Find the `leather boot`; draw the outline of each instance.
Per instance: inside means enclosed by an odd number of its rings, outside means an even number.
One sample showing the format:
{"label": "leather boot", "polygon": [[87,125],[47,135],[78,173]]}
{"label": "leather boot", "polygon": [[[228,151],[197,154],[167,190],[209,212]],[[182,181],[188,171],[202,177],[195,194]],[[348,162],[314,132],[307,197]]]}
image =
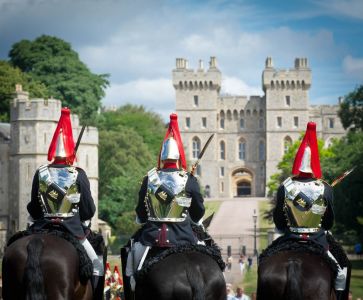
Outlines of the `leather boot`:
{"label": "leather boot", "polygon": [[92,276],[92,280],[93,296],[93,300],[103,300],[104,284],[104,276]]}
{"label": "leather boot", "polygon": [[335,291],[336,295],[336,300],[346,300],[348,299],[346,294],[344,290],[337,290]]}

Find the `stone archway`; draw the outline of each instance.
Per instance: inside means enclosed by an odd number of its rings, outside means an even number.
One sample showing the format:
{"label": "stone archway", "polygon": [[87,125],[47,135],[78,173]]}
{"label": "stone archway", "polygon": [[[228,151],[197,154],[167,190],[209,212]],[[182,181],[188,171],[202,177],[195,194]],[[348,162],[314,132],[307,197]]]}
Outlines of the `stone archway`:
{"label": "stone archway", "polygon": [[253,177],[252,172],[247,169],[243,168],[242,168],[235,170],[232,174],[232,186],[233,196],[236,197],[240,197],[249,196],[253,195],[254,191],[253,190]]}

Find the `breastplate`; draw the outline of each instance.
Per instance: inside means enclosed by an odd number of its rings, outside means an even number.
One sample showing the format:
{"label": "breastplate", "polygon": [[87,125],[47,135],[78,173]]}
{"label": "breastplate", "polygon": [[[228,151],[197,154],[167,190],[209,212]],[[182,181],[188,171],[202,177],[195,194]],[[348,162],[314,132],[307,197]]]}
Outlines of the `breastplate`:
{"label": "breastplate", "polygon": [[148,172],[148,182],[147,193],[145,201],[148,212],[148,220],[160,222],[180,222],[184,221],[187,215],[187,211],[191,204],[191,198],[186,196],[185,187],[188,177],[187,173],[183,171],[166,172],[162,171],[158,171],[154,168]]}
{"label": "breastplate", "polygon": [[324,183],[320,180],[308,182],[302,182],[293,180],[289,178],[284,181],[283,185],[285,189],[284,211],[290,231],[300,233],[310,233],[320,230],[322,218],[326,210],[327,204],[324,198]]}
{"label": "breastplate", "polygon": [[76,182],[78,172],[76,168],[71,166],[70,167],[56,168],[49,167],[45,165],[39,168],[39,199],[45,217],[60,217],[58,218],[72,217],[78,210],[78,204],[80,200],[80,194]]}

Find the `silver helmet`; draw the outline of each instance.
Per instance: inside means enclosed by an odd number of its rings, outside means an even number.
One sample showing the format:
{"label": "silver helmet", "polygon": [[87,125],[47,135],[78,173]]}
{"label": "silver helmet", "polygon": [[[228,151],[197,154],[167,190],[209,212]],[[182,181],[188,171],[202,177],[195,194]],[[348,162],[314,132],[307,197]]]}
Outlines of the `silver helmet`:
{"label": "silver helmet", "polygon": [[311,168],[311,150],[309,146],[306,146],[299,169],[300,172],[309,173],[313,173],[312,169]]}
{"label": "silver helmet", "polygon": [[56,146],[55,157],[64,158],[66,158],[67,157],[64,145],[63,136],[63,132],[61,131],[58,137]]}
{"label": "silver helmet", "polygon": [[179,151],[179,149],[177,143],[173,137],[170,137],[164,141],[162,148],[160,157],[161,161],[168,160],[178,160],[180,156]]}

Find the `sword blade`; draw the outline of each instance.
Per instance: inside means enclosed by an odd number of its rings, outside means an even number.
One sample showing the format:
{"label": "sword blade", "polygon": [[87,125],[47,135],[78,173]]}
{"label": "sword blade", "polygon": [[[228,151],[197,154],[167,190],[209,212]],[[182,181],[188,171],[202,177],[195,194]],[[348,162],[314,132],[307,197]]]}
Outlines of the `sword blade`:
{"label": "sword blade", "polygon": [[339,183],[347,176],[357,167],[355,166],[351,169],[346,171],[341,175],[334,180],[331,184],[332,187],[338,184]]}
{"label": "sword blade", "polygon": [[207,148],[214,136],[214,134],[212,134],[207,141],[203,148],[198,157],[198,160],[200,160],[204,154],[204,152],[205,152]]}

